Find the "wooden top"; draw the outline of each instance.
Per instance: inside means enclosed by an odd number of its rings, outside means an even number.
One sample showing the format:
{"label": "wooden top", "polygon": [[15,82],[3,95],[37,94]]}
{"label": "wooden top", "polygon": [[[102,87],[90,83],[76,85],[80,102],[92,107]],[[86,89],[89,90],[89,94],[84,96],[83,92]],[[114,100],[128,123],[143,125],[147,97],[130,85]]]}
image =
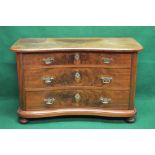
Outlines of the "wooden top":
{"label": "wooden top", "polygon": [[130,52],[139,51],[143,49],[143,48],[135,39],[131,38],[22,38],[24,39],[19,39],[11,48],[12,51],[19,52],[32,52],[51,51],[70,50],[89,50],[111,51],[124,51]]}

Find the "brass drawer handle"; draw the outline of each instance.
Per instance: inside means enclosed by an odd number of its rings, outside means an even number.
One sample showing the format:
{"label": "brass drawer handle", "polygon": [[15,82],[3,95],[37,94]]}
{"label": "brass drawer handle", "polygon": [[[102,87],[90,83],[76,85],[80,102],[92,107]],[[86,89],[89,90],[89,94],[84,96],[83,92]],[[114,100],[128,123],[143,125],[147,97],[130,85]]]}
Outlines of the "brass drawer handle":
{"label": "brass drawer handle", "polygon": [[79,102],[81,99],[81,97],[79,93],[76,93],[74,97],[76,103],[80,103]]}
{"label": "brass drawer handle", "polygon": [[81,80],[81,76],[79,72],[77,71],[74,76],[75,81],[78,82]]}
{"label": "brass drawer handle", "polygon": [[112,100],[113,99],[109,98],[100,97],[99,100],[102,104],[109,104]]}
{"label": "brass drawer handle", "polygon": [[102,58],[104,64],[110,64],[111,63],[113,59],[111,58]]}
{"label": "brass drawer handle", "polygon": [[100,77],[100,79],[104,85],[105,84],[111,83],[112,79],[112,77]]}
{"label": "brass drawer handle", "polygon": [[55,98],[46,98],[48,99],[44,99],[45,104],[50,105],[54,104],[55,102]]}
{"label": "brass drawer handle", "polygon": [[74,58],[74,62],[75,64],[79,64],[80,62],[80,54],[79,53],[75,53]]}
{"label": "brass drawer handle", "polygon": [[45,84],[51,84],[53,82],[55,78],[53,76],[51,77],[43,77],[42,80],[43,80]]}
{"label": "brass drawer handle", "polygon": [[53,57],[47,57],[49,58],[44,58],[42,59],[45,64],[48,65],[53,63],[54,59]]}

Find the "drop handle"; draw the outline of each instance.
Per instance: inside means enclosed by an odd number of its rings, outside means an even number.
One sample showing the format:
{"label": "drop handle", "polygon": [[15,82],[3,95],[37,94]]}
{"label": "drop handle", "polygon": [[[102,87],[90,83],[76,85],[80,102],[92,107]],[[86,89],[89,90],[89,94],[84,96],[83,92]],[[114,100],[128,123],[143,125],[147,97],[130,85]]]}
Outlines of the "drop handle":
{"label": "drop handle", "polygon": [[112,77],[107,77],[101,76],[100,79],[103,85],[104,84],[108,84],[112,82]]}
{"label": "drop handle", "polygon": [[109,104],[112,100],[113,99],[109,98],[100,97],[99,100],[102,104]]}
{"label": "drop handle", "polygon": [[102,58],[104,64],[110,64],[111,63],[113,59],[111,58]]}
{"label": "drop handle", "polygon": [[45,84],[49,84],[54,83],[52,82],[56,79],[52,76],[50,77],[43,77],[42,80],[43,80]]}
{"label": "drop handle", "polygon": [[55,98],[45,98],[44,100],[45,104],[50,105],[54,104],[55,102]]}
{"label": "drop handle", "polygon": [[53,63],[54,59],[53,57],[47,57],[49,58],[44,58],[42,59],[44,63],[44,64],[48,65]]}

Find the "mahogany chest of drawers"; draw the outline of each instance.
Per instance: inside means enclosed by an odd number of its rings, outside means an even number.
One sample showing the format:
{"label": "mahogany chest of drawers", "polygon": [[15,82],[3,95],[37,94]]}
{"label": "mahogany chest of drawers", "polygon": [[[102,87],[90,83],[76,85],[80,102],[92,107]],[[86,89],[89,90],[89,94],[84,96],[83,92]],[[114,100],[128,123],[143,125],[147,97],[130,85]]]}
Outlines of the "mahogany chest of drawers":
{"label": "mahogany chest of drawers", "polygon": [[136,111],[134,103],[136,76],[137,54],[143,47],[132,38],[30,38],[19,39],[10,49],[16,53],[19,84],[20,102],[18,111],[20,123],[27,123],[29,118],[38,118],[58,116],[69,115],[92,115],[110,117],[123,117],[129,122],[134,122],[135,120]]}

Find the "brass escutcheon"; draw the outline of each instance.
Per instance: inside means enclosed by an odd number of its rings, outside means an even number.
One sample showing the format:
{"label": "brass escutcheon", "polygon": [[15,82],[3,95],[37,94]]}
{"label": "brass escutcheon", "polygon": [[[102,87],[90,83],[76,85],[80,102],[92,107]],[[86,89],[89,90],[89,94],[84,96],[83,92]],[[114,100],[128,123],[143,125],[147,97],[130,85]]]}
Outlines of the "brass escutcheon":
{"label": "brass escutcheon", "polygon": [[81,78],[81,76],[79,72],[80,71],[76,71],[75,76],[74,74],[74,78],[76,82],[80,82]]}
{"label": "brass escutcheon", "polygon": [[78,103],[81,99],[81,97],[79,93],[76,93],[74,97],[75,98],[75,102]]}

